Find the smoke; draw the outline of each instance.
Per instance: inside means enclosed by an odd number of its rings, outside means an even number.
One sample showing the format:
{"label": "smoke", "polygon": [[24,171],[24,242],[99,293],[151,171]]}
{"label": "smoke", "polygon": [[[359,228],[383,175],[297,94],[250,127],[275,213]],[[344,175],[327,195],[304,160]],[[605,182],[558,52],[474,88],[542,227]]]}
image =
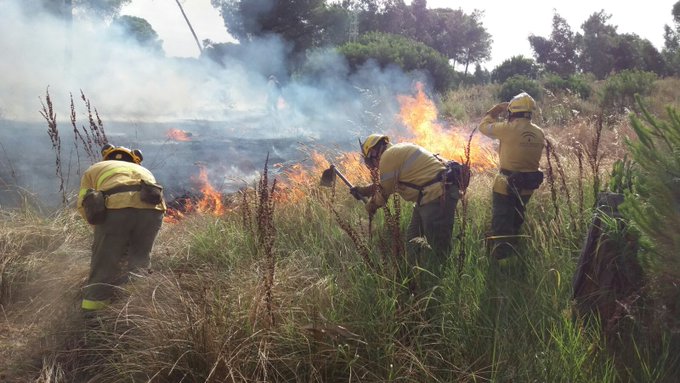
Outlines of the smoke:
{"label": "smoke", "polygon": [[[290,45],[276,36],[264,38],[240,47],[238,57],[225,56],[220,60],[171,58],[139,44],[109,27],[106,22],[76,16],[71,24],[35,9],[25,12],[20,8],[21,0],[0,0],[0,48],[5,58],[0,64],[0,126],[16,126],[20,121],[22,129],[0,129],[0,143],[5,143],[7,159],[21,158],[21,153],[36,153],[29,166],[24,160],[14,166],[29,188],[54,192],[54,157],[39,109],[48,87],[64,134],[68,134],[70,93],[76,100],[79,121],[87,121],[77,102],[81,89],[101,116],[110,140],[119,145],[140,148],[145,152],[145,165],[153,171],[168,190],[181,190],[190,176],[197,173],[196,163],[206,164],[212,177],[229,189],[229,179],[253,178],[269,151],[277,162],[298,161],[302,155],[295,147],[299,144],[321,143],[355,151],[356,138],[370,133],[399,131],[396,96],[413,92],[414,77],[405,75],[397,68],[382,69],[372,62],[352,73],[343,57],[329,49],[320,49],[309,55],[302,75],[288,78]],[[192,143],[169,142],[164,133],[170,128],[179,128],[192,133]],[[77,188],[78,175],[88,164],[71,161],[70,187]],[[276,102],[271,101],[272,84],[268,80],[271,74],[277,74],[280,86]],[[25,139],[17,140],[3,137],[2,131],[22,131]],[[69,158],[75,158],[67,140],[63,145]]]}

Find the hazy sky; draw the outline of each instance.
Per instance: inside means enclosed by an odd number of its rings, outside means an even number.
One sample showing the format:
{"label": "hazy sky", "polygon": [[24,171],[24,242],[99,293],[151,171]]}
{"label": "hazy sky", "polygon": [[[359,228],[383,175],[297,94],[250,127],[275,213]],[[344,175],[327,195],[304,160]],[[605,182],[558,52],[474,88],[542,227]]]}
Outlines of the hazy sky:
{"label": "hazy sky", "polygon": [[[581,31],[580,25],[593,13],[603,9],[612,16],[609,23],[618,26],[618,33],[635,33],[650,40],[659,50],[663,44],[663,24],[672,24],[671,9],[676,0],[649,0],[644,3],[615,0],[574,0],[568,1],[546,0],[521,3],[532,4],[525,9],[519,9],[515,2],[492,0],[428,0],[428,8],[446,7],[455,9],[460,8],[469,13],[476,9],[484,10],[483,23],[493,38],[492,51],[492,59],[484,65],[491,69],[506,59],[518,54],[531,57],[532,53],[527,38],[530,34],[549,37],[552,27],[553,9],[566,19],[574,32]],[[175,1],[171,0],[133,0],[131,5],[124,8],[122,13],[142,17],[149,21],[164,42],[165,53],[170,56],[197,56],[198,49]],[[210,4],[210,0],[181,0],[182,4],[200,40],[209,39],[218,42],[230,41],[222,20],[218,13]]]}

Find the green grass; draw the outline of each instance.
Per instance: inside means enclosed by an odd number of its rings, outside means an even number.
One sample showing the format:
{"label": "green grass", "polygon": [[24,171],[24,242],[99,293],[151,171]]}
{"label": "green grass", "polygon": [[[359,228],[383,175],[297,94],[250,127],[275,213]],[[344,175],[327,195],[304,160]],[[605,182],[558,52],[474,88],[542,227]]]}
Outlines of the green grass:
{"label": "green grass", "polygon": [[[192,215],[175,224],[164,224],[152,254],[153,273],[122,287],[120,298],[89,328],[83,325],[77,305],[77,288],[82,284],[89,254],[88,227],[69,210],[47,218],[25,212],[2,215],[3,280],[13,292],[22,289],[24,294],[49,279],[52,290],[62,292],[62,299],[30,305],[20,301],[3,302],[6,327],[23,325],[21,313],[28,307],[51,314],[60,306],[61,314],[46,316],[35,346],[26,341],[20,352],[3,345],[1,354],[21,364],[21,380],[48,382],[92,381],[103,382],[249,382],[253,381],[318,382],[674,382],[679,377],[677,329],[667,322],[649,322],[635,311],[623,323],[615,337],[605,336],[597,319],[587,322],[573,318],[571,282],[584,239],[593,215],[593,181],[587,163],[580,173],[572,146],[576,132],[587,138],[593,122],[578,122],[580,132],[551,129],[564,172],[559,174],[556,163],[554,190],[546,182],[531,199],[519,251],[521,256],[498,262],[486,257],[484,239],[490,227],[492,173],[475,174],[468,192],[468,214],[463,223],[460,203],[454,235],[466,224],[465,235],[455,240],[451,256],[439,279],[422,270],[419,294],[411,296],[404,274],[405,260],[389,246],[393,236],[382,211],[370,225],[362,206],[339,188],[335,197],[329,189],[306,190],[308,197],[294,203],[276,203],[273,218],[273,249],[265,255],[254,218],[245,213],[257,211],[255,197],[245,211],[242,206],[223,216]],[[491,93],[479,88],[467,94],[449,95],[450,100],[474,100],[457,119],[465,121],[483,112]],[[602,149],[610,159],[619,157],[617,126],[607,130]],[[272,256],[275,262],[270,321],[265,282]],[[402,200],[399,226],[403,232],[410,218],[411,206]],[[642,308],[656,309],[653,293]],[[460,273],[458,266],[461,249],[466,256]],[[367,247],[365,260],[356,244]],[[608,170],[605,161],[600,169],[602,179]],[[82,271],[72,273],[73,265],[79,265]],[[554,113],[551,122],[564,118]],[[356,238],[349,237],[347,227],[352,229]]]}
{"label": "green grass", "polygon": [[[397,278],[391,263],[383,263],[381,240],[390,240],[380,216],[373,222],[373,237],[369,244],[371,259],[382,266],[374,271],[368,267],[330,210],[328,202],[367,239],[367,222],[361,205],[342,195],[329,202],[322,193],[299,204],[278,206],[274,213],[276,268],[273,296],[274,326],[266,320],[262,283],[266,262],[258,252],[254,230],[246,225],[238,212],[219,217],[195,215],[176,224],[166,224],[157,241],[153,257],[155,273],[124,287],[123,298],[105,312],[99,325],[87,331],[72,330],[37,354],[46,362],[42,368],[65,381],[95,377],[100,382],[146,381],[162,382],[247,381],[294,381],[495,382],[540,381],[563,382],[670,381],[669,364],[674,361],[669,342],[662,347],[637,342],[635,355],[642,369],[621,368],[597,331],[571,318],[571,278],[591,211],[578,212],[576,223],[561,201],[556,221],[549,191],[543,187],[531,200],[519,257],[498,262],[486,258],[483,239],[490,220],[489,175],[480,175],[471,185],[466,236],[457,242],[442,277],[417,296],[409,296],[407,282]],[[464,245],[467,255],[462,273],[457,273],[458,250]],[[401,226],[407,225],[411,209],[408,203],[402,203]],[[66,228],[83,224],[72,217],[64,222]],[[70,321],[77,321],[77,310],[72,310]]]}

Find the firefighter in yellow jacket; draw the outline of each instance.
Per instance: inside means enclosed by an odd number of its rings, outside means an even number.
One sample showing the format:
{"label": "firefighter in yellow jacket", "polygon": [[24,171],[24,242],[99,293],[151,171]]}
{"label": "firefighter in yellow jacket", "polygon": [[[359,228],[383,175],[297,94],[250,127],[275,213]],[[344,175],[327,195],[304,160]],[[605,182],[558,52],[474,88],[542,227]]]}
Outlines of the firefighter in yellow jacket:
{"label": "firefighter in yellow jacket", "polygon": [[[529,94],[522,92],[514,97],[510,102],[499,103],[486,112],[479,126],[479,130],[487,136],[499,140],[499,173],[496,177],[493,185],[492,210],[492,237],[488,239],[491,255],[498,260],[515,254],[518,234],[524,220],[526,206],[533,192],[543,182],[543,174],[538,168],[544,145],[544,130],[531,122],[532,114],[536,109],[536,103]],[[507,112],[507,119],[499,120],[499,117]]]}
{"label": "firefighter in yellow jacket", "polygon": [[445,263],[450,253],[456,206],[459,198],[459,187],[454,183],[445,181],[447,167],[445,162],[420,146],[410,143],[391,144],[388,137],[380,134],[372,134],[360,145],[366,166],[372,169],[378,169],[380,177],[380,186],[379,191],[373,186],[354,187],[350,192],[357,198],[364,196],[370,198],[366,205],[367,211],[372,214],[380,207],[385,205],[390,194],[397,193],[405,200],[415,203],[411,220],[406,233],[407,250],[413,263],[418,246],[413,243],[412,239],[424,236],[432,249],[435,257],[430,263],[435,267],[439,267]]}
{"label": "firefighter in yellow jacket", "polygon": [[[95,226],[89,277],[83,292],[82,309],[86,312],[95,312],[107,306],[114,294],[115,287],[126,282],[130,273],[139,272],[146,269],[150,262],[150,253],[157,234],[161,226],[166,205],[162,197],[162,188],[158,185],[152,173],[141,165],[143,157],[141,151],[108,144],[103,147],[101,152],[103,160],[89,167],[82,176],[77,205],[80,214]],[[92,217],[92,207],[99,198],[104,213],[96,218]]]}

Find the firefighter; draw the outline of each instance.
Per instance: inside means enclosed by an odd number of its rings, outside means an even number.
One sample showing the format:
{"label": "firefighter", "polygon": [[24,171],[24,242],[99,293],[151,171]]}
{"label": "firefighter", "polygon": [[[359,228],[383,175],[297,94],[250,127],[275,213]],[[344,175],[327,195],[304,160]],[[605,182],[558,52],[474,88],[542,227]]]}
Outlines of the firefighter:
{"label": "firefighter", "polygon": [[94,164],[87,169],[82,176],[77,205],[80,214],[94,226],[94,237],[92,248],[89,279],[83,290],[82,310],[86,313],[95,313],[109,304],[114,294],[114,287],[125,283],[132,273],[140,273],[148,268],[153,244],[160,229],[166,207],[162,194],[162,188],[158,185],[152,173],[141,165],[143,157],[140,150],[131,150],[125,147],[106,144],[101,151],[103,160]]}
{"label": "firefighter", "polygon": [[355,198],[370,197],[365,206],[371,216],[379,207],[384,206],[389,195],[396,193],[406,200],[415,203],[410,223],[406,232],[407,250],[412,266],[418,254],[419,247],[414,238],[425,237],[434,254],[434,258],[431,263],[434,268],[441,267],[447,260],[451,250],[452,231],[454,223],[456,205],[459,198],[459,188],[455,182],[447,182],[447,163],[435,155],[417,145],[410,143],[391,144],[388,137],[380,134],[372,134],[360,145],[365,164],[369,169],[378,170],[380,178],[380,188],[374,185],[355,187],[349,190]]}
{"label": "firefighter", "polygon": [[[514,97],[508,102],[499,103],[487,111],[479,126],[479,130],[488,137],[499,140],[499,172],[494,180],[492,198],[492,220],[491,237],[487,238],[487,243],[491,256],[497,259],[503,259],[515,254],[518,235],[524,220],[526,206],[533,192],[543,182],[543,174],[539,169],[539,162],[543,151],[545,138],[543,130],[532,122],[532,114],[536,109],[536,102],[529,94],[522,92]],[[498,119],[507,111],[507,120]]]}

